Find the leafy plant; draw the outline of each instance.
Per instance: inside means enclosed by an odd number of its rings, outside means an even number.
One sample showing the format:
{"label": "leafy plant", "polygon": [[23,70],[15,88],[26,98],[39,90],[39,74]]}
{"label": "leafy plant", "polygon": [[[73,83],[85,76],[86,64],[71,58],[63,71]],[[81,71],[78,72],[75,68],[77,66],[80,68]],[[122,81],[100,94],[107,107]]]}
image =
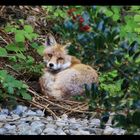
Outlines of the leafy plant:
{"label": "leafy plant", "polygon": [[31,100],[32,98],[30,94],[26,92],[28,91],[27,90],[28,86],[21,81],[17,80],[12,76],[8,74],[6,70],[0,70],[0,87],[1,85],[0,93],[0,97],[3,98],[11,96],[16,97],[22,97],[24,99]]}

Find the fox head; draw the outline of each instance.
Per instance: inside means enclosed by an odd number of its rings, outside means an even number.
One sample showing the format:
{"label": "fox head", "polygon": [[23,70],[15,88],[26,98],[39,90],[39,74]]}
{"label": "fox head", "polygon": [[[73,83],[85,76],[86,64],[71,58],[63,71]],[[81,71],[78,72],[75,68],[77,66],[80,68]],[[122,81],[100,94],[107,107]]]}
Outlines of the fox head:
{"label": "fox head", "polygon": [[43,58],[45,63],[48,70],[51,71],[63,70],[71,66],[71,61],[72,57],[71,56],[67,54],[67,46],[68,46],[71,44],[69,43],[65,45],[61,45],[57,43],[54,37],[50,34],[47,35],[49,36],[47,36],[45,44],[44,44],[46,47],[44,51]]}

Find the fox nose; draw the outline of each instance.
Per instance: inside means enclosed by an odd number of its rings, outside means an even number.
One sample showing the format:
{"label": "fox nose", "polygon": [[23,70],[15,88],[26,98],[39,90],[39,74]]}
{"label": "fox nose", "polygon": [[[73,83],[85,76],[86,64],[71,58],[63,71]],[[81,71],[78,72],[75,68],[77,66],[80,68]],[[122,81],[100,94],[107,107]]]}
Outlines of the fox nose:
{"label": "fox nose", "polygon": [[54,65],[55,64],[51,63],[50,62],[49,67],[53,67]]}

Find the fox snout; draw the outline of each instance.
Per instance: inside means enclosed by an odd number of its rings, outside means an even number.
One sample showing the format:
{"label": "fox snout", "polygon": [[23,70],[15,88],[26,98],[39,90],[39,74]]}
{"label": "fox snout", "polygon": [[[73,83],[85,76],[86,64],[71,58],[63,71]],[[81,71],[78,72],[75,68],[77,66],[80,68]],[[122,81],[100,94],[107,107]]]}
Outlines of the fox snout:
{"label": "fox snout", "polygon": [[45,59],[44,63],[46,67],[50,70],[59,70],[61,68],[61,64],[59,64],[49,61],[48,63]]}

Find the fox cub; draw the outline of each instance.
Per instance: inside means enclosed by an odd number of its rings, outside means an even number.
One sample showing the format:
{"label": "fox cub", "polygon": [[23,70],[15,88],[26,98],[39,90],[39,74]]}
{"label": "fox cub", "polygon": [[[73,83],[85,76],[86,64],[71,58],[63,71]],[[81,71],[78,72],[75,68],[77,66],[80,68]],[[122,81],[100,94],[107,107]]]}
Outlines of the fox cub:
{"label": "fox cub", "polygon": [[98,75],[96,71],[91,67],[87,65],[83,64],[75,57],[67,54],[67,49],[68,43],[67,45],[63,45],[57,44],[57,43],[54,37],[50,34],[47,37],[45,44],[47,46],[45,50],[44,51],[44,57],[43,57],[45,64],[46,68],[45,68],[43,76],[39,79],[40,86],[43,94],[47,95],[48,97],[52,97],[58,100],[70,98],[74,95],[80,95],[84,93],[84,84],[88,84],[89,85],[92,83],[98,83]]}

